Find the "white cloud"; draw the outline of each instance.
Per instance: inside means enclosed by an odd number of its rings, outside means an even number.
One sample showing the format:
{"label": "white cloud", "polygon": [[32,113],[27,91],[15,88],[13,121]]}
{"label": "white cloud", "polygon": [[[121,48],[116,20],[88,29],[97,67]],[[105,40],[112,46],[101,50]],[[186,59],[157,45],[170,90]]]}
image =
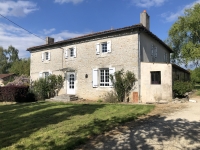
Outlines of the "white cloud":
{"label": "white cloud", "polygon": [[0,14],[1,14],[5,16],[13,16],[18,17],[25,16],[30,13],[39,9],[37,7],[37,4],[34,3],[29,1],[24,1],[20,0],[16,1],[10,0],[1,0],[0,3]]}
{"label": "white cloud", "polygon": [[43,29],[44,34],[47,35],[55,31],[55,28],[54,28],[47,30],[48,29]]}
{"label": "white cloud", "polygon": [[187,9],[188,9],[194,6],[195,4],[200,3],[200,0],[197,0],[194,2],[184,6],[176,12],[175,13],[173,12],[168,12],[161,14],[161,17],[165,18],[165,21],[168,22],[172,22],[176,20],[177,20],[178,17],[184,15],[184,10]]}
{"label": "white cloud", "polygon": [[140,7],[144,7],[147,8],[154,6],[160,6],[164,4],[164,2],[168,1],[166,0],[132,0],[133,3]]}
{"label": "white cloud", "polygon": [[70,32],[66,30],[64,31],[63,31],[59,33],[51,35],[51,37],[54,37],[55,39],[55,41],[60,41],[66,39],[72,38],[76,37],[81,36],[84,34],[82,33],[76,33]]}
{"label": "white cloud", "polygon": [[55,0],[56,3],[64,4],[62,3],[68,3],[72,2],[73,4],[77,4],[83,2],[85,0]]}
{"label": "white cloud", "polygon": [[[0,46],[1,46],[5,49],[6,49],[11,45],[17,49],[19,50],[19,57],[21,58],[25,58],[29,57],[29,52],[25,50],[30,47],[37,46],[45,44],[45,40],[41,40],[46,36],[43,31],[42,33],[44,33],[40,36],[42,39],[30,34],[22,29],[12,25],[0,23]],[[55,34],[49,35],[50,37],[54,37],[56,42],[57,41],[58,41],[75,37],[83,35],[84,34],[79,33],[75,33],[67,31],[62,31],[62,32]],[[44,30],[46,29],[42,30],[47,32],[46,33],[51,32],[56,30],[53,28],[49,30]]]}

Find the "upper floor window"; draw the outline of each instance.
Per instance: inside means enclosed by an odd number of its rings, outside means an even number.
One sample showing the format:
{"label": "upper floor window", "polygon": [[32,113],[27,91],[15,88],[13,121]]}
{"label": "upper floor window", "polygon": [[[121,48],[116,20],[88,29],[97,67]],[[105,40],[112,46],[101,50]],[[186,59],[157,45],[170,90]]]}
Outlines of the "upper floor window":
{"label": "upper floor window", "polygon": [[164,62],[168,62],[168,56],[166,52],[164,54]]}
{"label": "upper floor window", "polygon": [[107,52],[107,42],[105,42],[101,44],[102,52],[103,53]]}
{"label": "upper floor window", "polygon": [[50,58],[50,52],[42,52],[42,61],[47,61],[48,60],[49,62]]}
{"label": "upper floor window", "polygon": [[73,47],[66,49],[65,50],[65,58],[68,58],[68,56],[71,58],[75,58],[76,56],[76,46],[73,46]]}
{"label": "upper floor window", "polygon": [[157,58],[158,53],[157,55],[158,51],[156,46],[152,44],[151,50],[151,54],[152,58],[155,58],[153,59]]}
{"label": "upper floor window", "polygon": [[111,53],[111,41],[106,41],[108,42],[97,43],[96,46],[96,54],[98,55],[102,53]]}

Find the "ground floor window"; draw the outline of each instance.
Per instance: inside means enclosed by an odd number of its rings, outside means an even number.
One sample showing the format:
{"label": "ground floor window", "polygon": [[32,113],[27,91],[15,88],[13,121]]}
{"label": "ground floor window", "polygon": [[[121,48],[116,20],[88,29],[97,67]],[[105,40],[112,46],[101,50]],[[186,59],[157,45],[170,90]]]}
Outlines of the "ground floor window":
{"label": "ground floor window", "polygon": [[151,84],[161,84],[161,72],[159,71],[153,71],[149,72],[151,73]]}
{"label": "ground floor window", "polygon": [[100,86],[109,86],[109,69],[100,69]]}

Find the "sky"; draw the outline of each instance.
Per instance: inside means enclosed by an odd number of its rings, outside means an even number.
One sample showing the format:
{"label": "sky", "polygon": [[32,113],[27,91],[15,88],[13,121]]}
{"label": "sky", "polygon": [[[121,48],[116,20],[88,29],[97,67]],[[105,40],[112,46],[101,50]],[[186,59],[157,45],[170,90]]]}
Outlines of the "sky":
{"label": "sky", "polygon": [[[0,14],[12,21],[11,22],[0,16],[0,46],[6,49],[11,45],[18,49],[20,58],[28,58],[30,55],[26,48],[45,44],[45,39],[47,36],[55,38],[55,41],[63,40],[83,35],[106,30],[121,28],[140,23],[140,13],[146,10],[150,17],[150,31],[157,35],[161,40],[165,40],[168,36],[168,32],[170,28],[179,16],[184,16],[184,10],[190,8],[195,4],[200,2],[200,0],[0,0]],[[29,32],[33,33],[34,35],[30,34]]]}

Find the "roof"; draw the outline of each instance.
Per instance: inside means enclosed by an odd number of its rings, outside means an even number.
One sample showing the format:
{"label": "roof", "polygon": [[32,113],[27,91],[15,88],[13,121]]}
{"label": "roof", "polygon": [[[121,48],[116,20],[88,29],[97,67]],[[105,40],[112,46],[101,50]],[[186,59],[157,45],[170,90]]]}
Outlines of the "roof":
{"label": "roof", "polygon": [[186,73],[190,74],[191,73],[187,70],[186,70],[179,66],[175,64],[172,64],[173,67]]}
{"label": "roof", "polygon": [[9,73],[11,74],[0,74],[0,79],[3,79],[10,76],[14,75],[14,73]]}
{"label": "roof", "polygon": [[135,30],[139,32],[144,32],[148,34],[153,38],[155,39],[161,44],[169,51],[172,53],[173,52],[171,48],[168,46],[160,39],[154,34],[151,32],[145,27],[140,23],[141,24],[138,24],[121,28],[108,30],[94,33],[88,34],[81,36],[65,40],[56,42],[52,44],[46,44],[38,46],[28,48],[27,51],[33,51],[38,50],[43,48],[47,48],[55,46],[60,46],[58,45],[66,44],[79,41],[82,40],[84,40],[101,36],[107,36],[114,33],[119,33],[124,31],[128,31],[133,32],[131,31]]}

